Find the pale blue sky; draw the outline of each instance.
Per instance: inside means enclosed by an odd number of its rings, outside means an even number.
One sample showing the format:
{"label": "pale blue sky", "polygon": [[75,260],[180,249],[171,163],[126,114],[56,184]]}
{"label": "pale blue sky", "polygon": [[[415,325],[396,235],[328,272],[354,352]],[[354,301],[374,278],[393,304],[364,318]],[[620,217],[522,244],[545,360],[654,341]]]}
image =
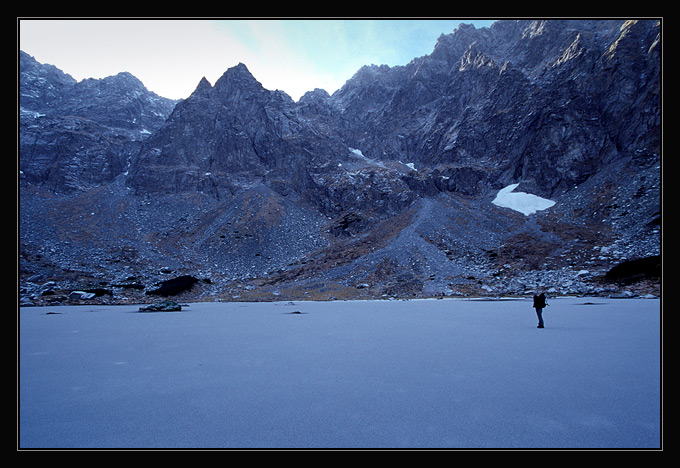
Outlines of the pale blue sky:
{"label": "pale blue sky", "polygon": [[438,37],[452,32],[461,23],[473,23],[477,27],[489,27],[494,20],[460,19],[410,19],[388,20],[375,19],[255,20],[121,20],[93,20],[19,19],[19,48],[32,55],[40,62],[53,64],[76,79],[101,78],[126,70],[139,78],[149,90],[168,98],[185,98],[193,91],[203,76],[213,84],[229,68],[242,61],[266,89],[282,89],[296,100],[305,92],[317,88],[323,88],[331,94],[345,83],[361,66],[373,64],[404,65],[414,58],[431,53]]}

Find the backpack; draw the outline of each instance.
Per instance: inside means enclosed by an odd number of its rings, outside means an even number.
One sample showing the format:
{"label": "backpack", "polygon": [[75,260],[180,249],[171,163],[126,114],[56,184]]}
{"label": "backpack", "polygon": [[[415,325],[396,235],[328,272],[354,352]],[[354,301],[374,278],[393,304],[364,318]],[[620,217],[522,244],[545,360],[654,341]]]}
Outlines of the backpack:
{"label": "backpack", "polygon": [[534,295],[534,308],[545,308],[546,306],[546,300],[545,295],[546,294],[542,293],[538,295]]}

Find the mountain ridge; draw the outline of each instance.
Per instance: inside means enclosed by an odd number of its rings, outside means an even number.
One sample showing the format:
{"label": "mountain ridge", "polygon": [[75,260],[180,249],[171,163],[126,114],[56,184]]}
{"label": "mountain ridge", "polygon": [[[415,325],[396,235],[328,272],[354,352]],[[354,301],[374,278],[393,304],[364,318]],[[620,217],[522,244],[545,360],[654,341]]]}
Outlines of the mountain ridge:
{"label": "mountain ridge", "polygon": [[[283,92],[265,90],[243,63],[229,69],[212,85],[203,77],[190,97],[177,103],[163,101],[166,118],[147,133],[129,116],[130,129],[110,119],[97,121],[96,106],[68,105],[80,113],[78,133],[91,137],[78,145],[101,157],[80,158],[77,166],[69,150],[62,167],[54,149],[63,133],[74,134],[63,113],[36,117],[35,99],[23,98],[32,85],[22,72],[36,68],[22,57],[20,130],[21,272],[26,296],[38,303],[36,278],[58,277],[61,291],[88,283],[119,284],[130,276],[150,287],[170,270],[206,279],[193,287],[186,297],[249,300],[361,297],[424,297],[457,294],[516,294],[542,285],[563,293],[606,293],[617,288],[597,281],[620,261],[660,254],[660,25],[658,21],[526,21],[501,21],[482,29],[464,25],[438,39],[432,53],[397,67],[366,65],[333,94],[312,89],[295,102]],[[521,190],[556,201],[553,207],[529,216],[491,204],[498,191],[516,182]],[[147,299],[139,291],[108,286],[111,294],[99,300],[131,301]],[[141,122],[144,108],[162,104],[148,98],[136,114]],[[58,75],[60,86],[75,90],[73,82]],[[55,84],[41,95],[59,94]],[[47,116],[56,132],[41,124]],[[115,154],[110,148],[130,148]]]}

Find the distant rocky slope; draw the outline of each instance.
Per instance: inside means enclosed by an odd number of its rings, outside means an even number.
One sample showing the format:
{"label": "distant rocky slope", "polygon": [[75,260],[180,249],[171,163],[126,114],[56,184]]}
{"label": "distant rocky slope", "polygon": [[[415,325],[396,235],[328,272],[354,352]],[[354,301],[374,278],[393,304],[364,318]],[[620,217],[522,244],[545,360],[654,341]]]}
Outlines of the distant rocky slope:
{"label": "distant rocky slope", "polygon": [[[264,89],[243,63],[229,69],[212,85],[204,78],[189,97],[177,103],[154,95],[129,73],[79,83],[52,66],[40,64],[21,51],[19,133],[20,236],[19,263],[22,300],[26,303],[70,302],[69,291],[97,291],[90,301],[145,302],[171,277],[193,278],[179,295],[187,300],[263,300],[523,294],[539,286],[561,294],[658,293],[660,268],[648,268],[632,282],[605,276],[613,266],[634,259],[660,259],[661,23],[655,20],[500,21],[480,30],[466,24],[439,38],[432,52],[403,66],[364,66],[334,95],[314,89],[295,102],[283,92]],[[554,202],[549,208],[525,213],[494,202],[501,189],[518,183],[514,193],[528,193]]]}

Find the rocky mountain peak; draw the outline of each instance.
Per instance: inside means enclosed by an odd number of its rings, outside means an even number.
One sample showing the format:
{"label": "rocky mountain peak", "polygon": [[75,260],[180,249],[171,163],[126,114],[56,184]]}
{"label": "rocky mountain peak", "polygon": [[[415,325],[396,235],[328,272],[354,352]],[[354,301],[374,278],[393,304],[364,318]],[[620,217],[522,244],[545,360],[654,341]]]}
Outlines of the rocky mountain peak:
{"label": "rocky mountain peak", "polygon": [[226,70],[224,74],[215,82],[214,89],[217,94],[223,99],[234,101],[245,100],[256,96],[265,93],[266,91],[250,72],[244,63],[239,64]]}
{"label": "rocky mountain peak", "polygon": [[125,171],[132,156],[138,152],[142,140],[161,126],[176,104],[173,100],[163,98],[147,90],[140,80],[126,72],[101,79],[86,79],[78,82],[51,65],[38,64],[29,54],[20,51],[20,161],[21,181],[44,186],[58,193],[80,191],[111,182]]}
{"label": "rocky mountain peak", "polygon": [[196,96],[204,96],[208,94],[212,89],[213,88],[209,81],[204,77],[199,81],[199,83],[194,91],[190,96],[190,98]]}
{"label": "rocky mountain peak", "polygon": [[451,64],[458,60],[463,53],[471,46],[484,43],[491,34],[489,28],[476,29],[474,25],[461,23],[454,31],[448,34],[443,34],[439,36],[432,52],[429,58],[446,62]]}
{"label": "rocky mountain peak", "polygon": [[59,105],[65,92],[77,83],[75,79],[52,65],[38,63],[35,58],[23,51],[19,51],[19,66],[20,70],[19,81],[20,88],[19,101],[21,108],[45,112]]}

